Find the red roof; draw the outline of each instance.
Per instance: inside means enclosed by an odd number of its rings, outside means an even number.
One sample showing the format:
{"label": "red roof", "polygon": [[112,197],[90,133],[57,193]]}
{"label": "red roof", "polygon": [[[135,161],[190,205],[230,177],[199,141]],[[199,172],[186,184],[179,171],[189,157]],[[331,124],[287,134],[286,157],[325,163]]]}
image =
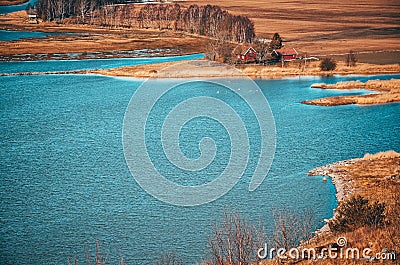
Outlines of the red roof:
{"label": "red roof", "polygon": [[298,52],[293,48],[284,48],[280,49],[274,50],[278,53],[282,55],[298,55]]}

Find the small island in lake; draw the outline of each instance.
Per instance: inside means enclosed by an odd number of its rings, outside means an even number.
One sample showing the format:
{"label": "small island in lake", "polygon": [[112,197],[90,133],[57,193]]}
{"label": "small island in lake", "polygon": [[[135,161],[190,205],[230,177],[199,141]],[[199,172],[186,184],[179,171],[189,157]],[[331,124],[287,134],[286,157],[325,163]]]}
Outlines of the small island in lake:
{"label": "small island in lake", "polygon": [[332,106],[354,104],[364,105],[379,104],[384,104],[389,103],[400,102],[400,79],[392,79],[390,80],[370,80],[364,83],[357,81],[339,82],[335,84],[314,84],[310,87],[314,88],[325,89],[336,89],[343,90],[354,89],[358,89],[371,90],[377,93],[362,95],[340,96],[327,97],[319,99],[303,101],[302,104],[325,106]]}

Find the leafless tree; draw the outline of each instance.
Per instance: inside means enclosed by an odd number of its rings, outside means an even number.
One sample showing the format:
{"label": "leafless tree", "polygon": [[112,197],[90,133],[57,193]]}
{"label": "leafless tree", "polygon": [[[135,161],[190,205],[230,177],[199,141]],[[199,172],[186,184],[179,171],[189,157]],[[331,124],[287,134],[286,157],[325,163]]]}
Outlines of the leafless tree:
{"label": "leafless tree", "polygon": [[304,211],[301,213],[297,213],[293,211],[287,210],[276,211],[278,210],[272,210],[272,213],[274,221],[274,231],[270,240],[274,245],[275,249],[283,248],[288,250],[298,245],[302,241],[310,239],[312,235],[311,231],[313,223],[313,217],[314,215],[312,211]]}
{"label": "leafless tree", "polygon": [[95,14],[97,6],[97,1],[95,0],[89,0],[89,8],[88,8],[90,15],[90,24],[93,25],[94,23]]}
{"label": "leafless tree", "polygon": [[265,239],[265,235],[262,227],[256,227],[250,223],[238,213],[231,213],[225,212],[224,219],[220,224],[214,226],[213,233],[209,238],[210,257],[213,264],[220,265],[248,265],[258,261],[257,250],[263,243]]}
{"label": "leafless tree", "polygon": [[183,29],[182,28],[182,11],[180,5],[176,3],[173,7],[171,11],[171,19],[173,22],[173,28],[175,31]]}
{"label": "leafless tree", "polygon": [[66,0],[51,0],[52,4],[51,3],[51,7],[53,10],[53,18],[58,20],[61,23],[63,23],[64,18],[65,14]]}
{"label": "leafless tree", "polygon": [[183,260],[173,251],[168,251],[161,255],[157,261],[156,260],[155,265],[183,265]]}
{"label": "leafless tree", "polygon": [[77,0],[76,6],[77,12],[80,15],[81,19],[81,23],[84,24],[85,22],[85,18],[87,11],[88,13],[89,7],[89,1],[87,0]]}
{"label": "leafless tree", "polygon": [[[254,24],[250,19],[244,16],[237,16],[222,10],[219,6],[211,5],[202,6],[194,5],[185,8],[176,3],[174,5],[168,4],[147,4],[142,6],[137,13],[136,20],[139,28],[167,29],[180,30],[191,33],[212,37],[227,42],[246,42],[251,43],[255,37]],[[86,24],[90,15],[90,24],[95,24],[95,20],[100,21],[101,25],[113,27],[131,27],[134,13],[134,5],[130,4],[120,5],[116,5],[117,0],[38,0],[38,10],[39,14],[43,19],[51,21],[58,18],[62,23],[65,17],[76,17],[79,23]]]}
{"label": "leafless tree", "polygon": [[131,28],[132,26],[132,22],[133,22],[132,18],[134,15],[134,5],[123,5],[120,9],[120,26]]}
{"label": "leafless tree", "polygon": [[257,51],[257,61],[260,63],[265,63],[268,58],[268,45],[264,42],[260,42],[262,43],[257,43],[256,47]]}

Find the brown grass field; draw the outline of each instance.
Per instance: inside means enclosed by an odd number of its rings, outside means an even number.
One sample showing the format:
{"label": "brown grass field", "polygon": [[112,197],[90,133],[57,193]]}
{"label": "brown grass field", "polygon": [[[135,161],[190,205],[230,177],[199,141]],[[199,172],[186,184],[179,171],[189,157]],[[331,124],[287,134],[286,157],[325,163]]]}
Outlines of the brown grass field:
{"label": "brown grass field", "polygon": [[[358,53],[359,62],[365,62],[379,64],[400,63],[400,2],[395,0],[357,0],[349,2],[344,0],[334,1],[311,0],[313,1],[295,0],[286,1],[280,0],[250,0],[228,1],[217,0],[213,1],[176,1],[185,6],[196,3],[200,5],[211,4],[218,5],[234,14],[249,16],[255,23],[257,37],[270,38],[274,32],[278,32],[284,38],[286,47],[295,47],[300,54],[320,56],[326,55],[333,56],[340,60],[344,59],[344,54],[352,50]],[[207,38],[186,34],[155,30],[111,29],[70,24],[60,25],[53,23],[28,24],[24,11],[12,14],[0,16],[0,29],[89,33],[91,36],[61,36],[30,40],[24,40],[9,42],[0,42],[0,55],[22,54],[85,52],[94,52],[162,48],[178,48],[181,53],[204,52],[209,42]]]}
{"label": "brown grass field", "polygon": [[[400,2],[395,0],[356,0],[352,1],[342,0],[335,1],[313,0],[239,0],[235,1],[217,0],[192,1],[184,1],[187,5],[194,4],[210,4],[219,5],[232,13],[245,15],[249,17],[255,22],[256,34],[260,37],[270,38],[277,31],[286,41],[286,46],[295,47],[300,52],[314,55],[329,54],[340,54],[347,53],[350,49],[358,52],[365,51],[390,50],[400,50]],[[399,57],[396,62],[400,62]]]}

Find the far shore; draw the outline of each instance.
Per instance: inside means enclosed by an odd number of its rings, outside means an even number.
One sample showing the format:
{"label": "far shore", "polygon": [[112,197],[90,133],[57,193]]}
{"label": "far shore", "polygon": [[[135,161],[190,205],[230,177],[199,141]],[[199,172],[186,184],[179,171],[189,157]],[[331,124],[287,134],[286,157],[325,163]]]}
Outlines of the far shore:
{"label": "far shore", "polygon": [[[359,64],[355,67],[345,67],[344,64],[339,62],[339,66],[336,70],[328,72],[321,71],[316,63],[311,64],[306,70],[297,68],[297,65],[288,65],[283,68],[278,66],[266,66],[250,64],[242,65],[234,65],[230,67],[234,67],[247,76],[253,79],[277,79],[307,76],[322,76],[345,75],[373,75],[396,74],[400,74],[400,65],[393,64],[389,65]],[[189,62],[186,59],[181,61],[168,62],[130,66],[106,69],[84,70],[80,70],[53,72],[33,72],[11,73],[4,73],[0,75],[5,76],[28,75],[59,74],[96,74],[114,77],[129,77],[141,79],[151,78],[156,74],[158,78],[188,78],[199,77],[198,74],[190,72],[177,72],[171,73],[167,71],[169,67]],[[390,92],[390,88],[380,87],[370,81],[367,87],[362,83],[358,82],[356,87],[353,83],[343,85],[342,83],[326,86],[323,84],[314,84],[313,88],[334,89],[356,89],[360,88],[383,92]],[[400,84],[400,80],[391,82],[391,87],[397,94]],[[230,75],[224,76],[228,78],[237,77],[234,70]],[[212,72],[203,77],[213,77]],[[217,71],[214,76],[221,77]],[[371,83],[376,85],[371,87]],[[304,103],[308,105],[313,103]]]}
{"label": "far shore", "polygon": [[30,0],[0,0],[0,6],[4,6],[19,5],[23,4],[28,2]]}
{"label": "far shore", "polygon": [[[314,76],[345,75],[367,75],[390,74],[400,74],[400,65],[398,64],[381,65],[369,64],[359,64],[354,67],[346,67],[344,63],[339,62],[336,70],[328,72],[321,71],[318,66],[318,62],[309,63],[309,66],[305,69],[299,68],[297,61],[284,67],[276,66],[266,66],[249,64],[243,65],[236,65],[235,67],[243,73],[251,78],[255,79],[259,78],[264,79],[277,79],[289,77]],[[109,76],[126,77],[148,78],[168,67],[182,62],[172,62],[143,65],[123,67],[103,70],[94,70],[89,72]],[[189,73],[176,73],[176,76],[169,76],[167,77],[184,78],[197,77],[193,74]],[[227,76],[231,78],[236,76]]]}

